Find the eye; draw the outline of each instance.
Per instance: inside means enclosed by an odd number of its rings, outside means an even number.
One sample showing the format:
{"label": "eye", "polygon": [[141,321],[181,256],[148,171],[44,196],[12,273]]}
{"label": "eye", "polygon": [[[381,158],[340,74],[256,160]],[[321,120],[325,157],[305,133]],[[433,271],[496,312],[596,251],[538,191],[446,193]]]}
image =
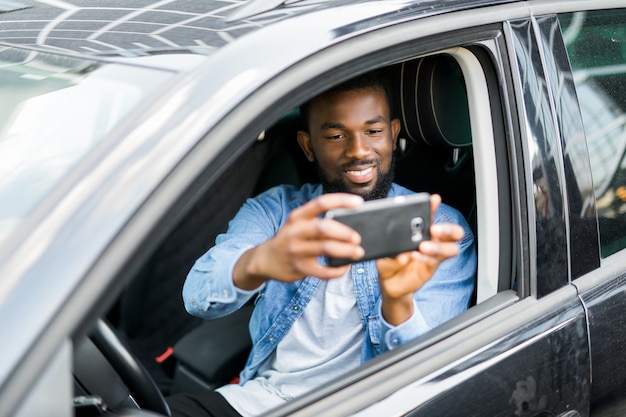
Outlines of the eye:
{"label": "eye", "polygon": [[383,129],[378,128],[376,129],[370,129],[366,131],[367,134],[373,136],[379,135],[382,134],[383,130]]}
{"label": "eye", "polygon": [[335,134],[327,135],[326,138],[333,141],[339,140],[345,137],[344,136],[344,135],[340,133]]}

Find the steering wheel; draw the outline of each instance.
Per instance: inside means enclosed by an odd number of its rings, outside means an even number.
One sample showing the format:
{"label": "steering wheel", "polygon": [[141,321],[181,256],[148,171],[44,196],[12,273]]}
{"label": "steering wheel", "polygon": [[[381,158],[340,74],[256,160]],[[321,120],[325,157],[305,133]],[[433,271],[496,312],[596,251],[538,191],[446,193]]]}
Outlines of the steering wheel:
{"label": "steering wheel", "polygon": [[89,337],[93,343],[126,385],[132,397],[140,408],[150,410],[168,417],[171,416],[170,409],[161,392],[151,376],[145,368],[118,337],[112,327],[102,319],[98,319],[95,327]]}

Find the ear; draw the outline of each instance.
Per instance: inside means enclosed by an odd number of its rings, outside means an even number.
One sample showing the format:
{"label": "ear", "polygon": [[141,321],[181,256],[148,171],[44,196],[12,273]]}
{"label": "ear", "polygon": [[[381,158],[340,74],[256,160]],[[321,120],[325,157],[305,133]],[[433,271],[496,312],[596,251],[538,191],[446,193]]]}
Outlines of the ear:
{"label": "ear", "polygon": [[400,120],[396,118],[391,120],[391,127],[393,146],[393,150],[396,150],[397,144],[397,140],[401,127]]}
{"label": "ear", "polygon": [[310,134],[304,131],[297,131],[297,138],[298,142],[306,157],[309,162],[313,162],[315,160],[314,153],[312,147]]}

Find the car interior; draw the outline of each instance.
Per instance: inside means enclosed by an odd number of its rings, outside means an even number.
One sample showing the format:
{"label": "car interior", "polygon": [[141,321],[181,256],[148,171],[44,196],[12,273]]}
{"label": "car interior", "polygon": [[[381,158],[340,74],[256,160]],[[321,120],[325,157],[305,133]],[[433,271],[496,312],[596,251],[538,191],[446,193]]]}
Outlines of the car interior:
{"label": "car interior", "polygon": [[[186,275],[194,261],[212,246],[217,235],[225,231],[228,223],[245,200],[275,185],[286,183],[297,185],[316,181],[316,170],[305,158],[295,139],[301,120],[296,107],[267,129],[259,133],[258,137],[214,183],[161,243],[89,337],[75,343],[75,407],[78,415],[98,415],[101,410],[91,396],[97,394],[113,409],[139,405],[167,415],[161,396],[181,392],[202,392],[237,380],[239,371],[243,368],[251,344],[247,326],[253,305],[247,305],[236,313],[218,320],[206,321],[190,316],[183,307],[181,291]],[[482,181],[482,188],[490,185],[476,170],[476,157],[472,136],[481,131],[476,125],[477,116],[470,111],[478,99],[489,105],[486,86],[482,85],[483,92],[478,94],[465,82],[470,66],[462,56],[473,55],[467,49],[423,56],[384,67],[392,86],[394,114],[402,124],[397,153],[396,182],[413,190],[440,194],[444,202],[456,208],[465,216],[477,239],[479,251],[479,276],[489,282],[484,286],[477,284],[472,306],[511,286],[509,282],[498,282],[498,265],[485,266],[480,250],[487,245],[480,235],[486,230],[477,212],[477,181]],[[491,121],[487,120],[488,133],[486,141],[493,140]]]}
{"label": "car interior", "polygon": [[[467,102],[462,75],[452,56],[439,55],[402,63],[389,68],[389,78],[400,82],[392,88],[399,92],[395,106],[404,110],[397,115],[402,121],[402,143],[398,150],[397,182],[411,189],[440,193],[443,199],[461,211],[471,224],[475,224],[475,193],[470,131]],[[236,378],[232,371],[243,368],[250,347],[247,332],[247,323],[251,310],[251,306],[235,314],[216,321],[208,321],[183,336],[173,347],[176,366],[171,388],[175,392],[213,389]],[[253,186],[253,195],[281,183],[300,184],[315,181],[316,174],[312,165],[306,159],[295,138],[300,122],[299,112],[295,110],[265,132],[253,147],[268,148],[269,159],[262,169],[260,176],[250,174],[250,178],[260,178]],[[217,345],[201,354],[196,353],[197,347],[206,344],[213,334],[220,334],[228,340],[238,340],[230,346],[232,366],[224,366],[223,349],[219,350],[220,340]],[[418,95],[424,100],[412,101],[416,87],[433,90]],[[448,118],[459,118],[460,122],[451,123]],[[236,204],[237,209],[244,200]],[[240,166],[249,166],[242,162]],[[420,173],[416,175],[416,166]]]}

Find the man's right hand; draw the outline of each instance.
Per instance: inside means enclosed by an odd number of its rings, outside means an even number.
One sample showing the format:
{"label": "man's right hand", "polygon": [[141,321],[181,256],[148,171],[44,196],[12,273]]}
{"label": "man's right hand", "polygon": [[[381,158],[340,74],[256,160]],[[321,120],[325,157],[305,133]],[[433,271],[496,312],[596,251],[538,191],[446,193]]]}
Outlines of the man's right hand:
{"label": "man's right hand", "polygon": [[364,250],[360,245],[361,237],[356,231],[334,220],[319,217],[332,208],[352,208],[364,203],[360,196],[344,193],[329,193],[312,200],[291,212],[287,221],[273,238],[245,253],[236,264],[234,271],[234,282],[237,287],[246,290],[254,290],[270,279],[286,282],[296,281],[308,276],[314,276],[324,279],[338,278],[344,274],[350,266],[332,267],[321,265],[317,259],[321,256],[348,258],[358,260],[364,255]]}

